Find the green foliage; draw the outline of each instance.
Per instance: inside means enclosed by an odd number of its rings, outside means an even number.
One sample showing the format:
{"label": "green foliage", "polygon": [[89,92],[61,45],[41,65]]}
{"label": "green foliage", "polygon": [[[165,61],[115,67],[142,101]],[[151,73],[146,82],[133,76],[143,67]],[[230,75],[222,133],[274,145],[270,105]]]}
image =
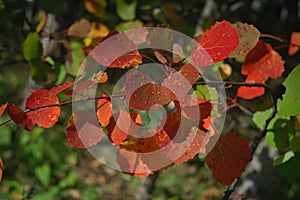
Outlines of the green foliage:
{"label": "green foliage", "polygon": [[285,116],[293,116],[297,114],[300,114],[300,95],[299,91],[300,85],[299,79],[300,75],[300,65],[298,65],[289,75],[285,81],[284,80],[283,84],[286,88],[286,91],[284,95],[283,94],[283,99],[279,110],[279,114]]}
{"label": "green foliage", "polygon": [[136,15],[136,12],[137,0],[117,0],[116,3],[116,9],[118,16],[122,19],[126,21],[135,19]]}
{"label": "green foliage", "polygon": [[258,128],[263,129],[263,127],[265,123],[265,122],[269,117],[272,111],[272,109],[267,109],[267,110],[255,112],[255,114],[253,116],[253,121],[256,125]]}
{"label": "green foliage", "polygon": [[28,61],[32,61],[32,60],[40,58],[42,55],[42,45],[40,42],[40,38],[38,34],[36,33],[29,33],[23,44],[23,52],[24,58]]}

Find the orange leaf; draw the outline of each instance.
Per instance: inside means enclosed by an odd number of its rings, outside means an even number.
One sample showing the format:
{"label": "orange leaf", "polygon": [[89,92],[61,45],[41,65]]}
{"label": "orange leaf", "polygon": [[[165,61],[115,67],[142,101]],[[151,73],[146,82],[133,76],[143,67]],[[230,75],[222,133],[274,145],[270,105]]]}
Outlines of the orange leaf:
{"label": "orange leaf", "polygon": [[1,117],[3,113],[7,107],[8,103],[3,104],[0,108],[0,115]]}
{"label": "orange leaf", "polygon": [[107,126],[109,123],[110,119],[112,115],[112,105],[110,101],[110,100],[103,98],[98,100],[97,111],[97,115],[99,123],[103,126]]}
{"label": "orange leaf", "polygon": [[236,133],[232,132],[225,135],[225,136],[221,135],[218,141],[210,153],[207,155],[206,162],[208,166],[213,174],[214,179],[219,182],[226,185],[230,185],[233,181],[243,173],[246,167],[251,159],[251,149],[248,145],[249,141],[240,137]]}
{"label": "orange leaf", "polygon": [[140,116],[136,113],[129,113],[124,110],[120,110],[119,114],[117,118],[117,122],[116,123],[114,117],[111,118],[109,123],[107,127],[108,131],[108,136],[112,142],[112,143],[116,145],[120,144],[127,138],[131,136],[136,134],[140,126],[139,125],[141,124],[141,120]]}
{"label": "orange leaf", "polygon": [[290,43],[288,51],[288,55],[292,56],[292,55],[296,54],[299,50],[300,42],[300,32],[293,32],[290,39]]}
{"label": "orange leaf", "polygon": [[49,92],[56,95],[57,94],[58,94],[64,90],[70,87],[74,84],[74,82],[71,82],[64,84],[54,87],[49,90]]}
{"label": "orange leaf", "polygon": [[13,104],[8,104],[7,109],[8,107],[8,113],[12,120],[20,127],[25,129],[29,131],[32,131],[34,127],[34,123],[33,122],[24,111],[17,106]]}
{"label": "orange leaf", "polygon": [[66,129],[66,133],[69,144],[74,147],[81,148],[88,148],[94,145],[95,145],[101,141],[104,135],[104,133],[102,129],[97,121],[89,112],[85,111],[78,111],[74,113],[73,113],[68,122],[67,128]]}
{"label": "orange leaf", "polygon": [[[29,118],[35,123],[42,127],[47,128],[52,127],[58,120],[58,119],[60,112],[60,107],[58,106],[51,106],[59,103],[57,96],[54,94],[55,88],[52,93],[47,90],[39,89],[32,92],[32,93],[27,99],[25,103],[25,107],[26,109],[30,109],[39,108],[36,110],[34,110],[27,113]],[[42,107],[45,106],[45,108],[40,108],[38,107]]]}
{"label": "orange leaf", "polygon": [[203,35],[199,36],[199,45],[196,50],[191,53],[191,57],[194,65],[201,66],[207,66],[215,63],[221,61],[226,58],[238,47],[239,43],[239,35],[235,29],[230,23],[226,21],[216,22],[210,29],[206,31]]}

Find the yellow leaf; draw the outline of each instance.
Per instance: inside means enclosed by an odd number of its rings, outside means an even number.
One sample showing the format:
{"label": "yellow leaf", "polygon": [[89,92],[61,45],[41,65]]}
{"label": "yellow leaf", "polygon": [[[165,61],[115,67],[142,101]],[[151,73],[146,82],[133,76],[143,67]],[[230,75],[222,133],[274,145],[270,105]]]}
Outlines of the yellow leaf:
{"label": "yellow leaf", "polygon": [[106,9],[107,4],[106,0],[85,0],[85,6],[86,10],[95,16],[99,17],[103,16],[103,15],[105,11],[105,7]]}
{"label": "yellow leaf", "polygon": [[92,22],[91,25],[90,32],[89,32],[84,40],[85,47],[86,46],[94,45],[93,44],[96,39],[96,41],[95,43],[97,44],[100,38],[105,37],[109,32],[109,30],[104,24],[96,22]]}
{"label": "yellow leaf", "polygon": [[43,10],[42,9],[39,13],[39,18],[41,19],[38,24],[36,28],[36,33],[39,33],[43,28],[45,26],[47,17],[46,16],[46,12]]}

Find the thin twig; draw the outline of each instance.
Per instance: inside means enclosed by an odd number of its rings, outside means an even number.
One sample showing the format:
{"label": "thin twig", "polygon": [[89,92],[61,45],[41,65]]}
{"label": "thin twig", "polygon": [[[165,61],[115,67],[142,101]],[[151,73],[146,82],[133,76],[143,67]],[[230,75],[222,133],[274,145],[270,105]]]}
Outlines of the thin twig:
{"label": "thin twig", "polygon": [[[90,98],[86,98],[73,101],[68,101],[60,103],[54,104],[49,104],[36,107],[32,108],[30,108],[24,111],[26,113],[34,111],[45,108],[54,107],[60,107],[68,105],[75,103],[77,103],[93,100],[106,99],[110,99],[111,97],[106,96],[102,96],[100,97]],[[8,119],[0,123],[0,127],[1,126],[11,121],[13,119],[9,118]]]}

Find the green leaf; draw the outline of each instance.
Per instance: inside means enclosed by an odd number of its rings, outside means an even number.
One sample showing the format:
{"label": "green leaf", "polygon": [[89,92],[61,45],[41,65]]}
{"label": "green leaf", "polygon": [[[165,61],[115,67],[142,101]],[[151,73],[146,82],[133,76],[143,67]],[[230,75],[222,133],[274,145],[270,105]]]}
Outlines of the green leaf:
{"label": "green leaf", "polygon": [[137,0],[117,0],[116,3],[116,10],[119,17],[123,20],[128,21],[126,20],[131,20],[135,19],[136,15],[136,10]]}
{"label": "green leaf", "polygon": [[40,166],[36,168],[35,168],[34,172],[37,177],[41,183],[45,186],[49,186],[50,182],[51,170],[50,166],[47,164],[43,164],[45,165]]}
{"label": "green leaf", "polygon": [[295,155],[290,159],[286,162],[281,165],[278,166],[279,172],[283,175],[291,179],[298,179],[298,181],[300,177],[299,168],[300,159],[300,155],[299,153],[295,153]]}
{"label": "green leaf", "polygon": [[289,151],[287,152],[282,155],[280,155],[274,158],[273,162],[273,166],[278,166],[286,162],[291,159],[291,158],[295,156],[294,152],[293,151]]}
{"label": "green leaf", "polygon": [[270,115],[272,111],[272,109],[267,109],[269,110],[260,111],[256,112],[253,116],[253,118],[252,118],[254,122],[258,128],[262,129],[266,121]]}
{"label": "green leaf", "polygon": [[281,106],[278,112],[280,115],[287,116],[293,116],[299,114],[300,114],[300,91],[299,93],[300,83],[299,79],[300,75],[300,65],[298,65],[289,75],[283,83],[283,84],[286,88],[286,92],[285,93],[283,96],[283,100],[282,101]]}
{"label": "green leaf", "polygon": [[291,150],[293,150],[295,152],[300,152],[300,136],[299,135],[295,137],[294,137],[290,144]]}
{"label": "green leaf", "polygon": [[144,27],[143,26],[143,22],[139,20],[135,20],[133,21],[123,22],[119,24],[116,26],[116,30],[119,32],[122,32],[136,28]]}
{"label": "green leaf", "polygon": [[38,34],[36,33],[29,33],[23,44],[23,52],[24,58],[28,61],[30,61],[34,59],[40,58],[42,55],[42,46],[40,42],[40,38]]}
{"label": "green leaf", "polygon": [[294,137],[295,134],[294,123],[292,120],[286,119],[277,119],[275,122],[273,128],[272,126],[272,131],[267,132],[266,139],[267,144],[268,144],[273,147],[281,150],[286,148],[289,146],[290,142]]}
{"label": "green leaf", "polygon": [[38,58],[30,61],[31,75],[33,79],[37,84],[41,84],[42,85],[51,83],[56,80],[56,75],[55,71],[51,65],[47,62],[45,62],[39,58]]}
{"label": "green leaf", "polygon": [[245,55],[251,50],[254,48],[258,41],[260,36],[260,32],[252,25],[250,25],[246,23],[236,22],[238,23],[233,24],[234,29],[235,28],[239,35],[239,46],[231,53],[229,57],[233,58]]}
{"label": "green leaf", "polygon": [[85,57],[84,50],[83,52],[82,46],[83,46],[81,42],[76,41],[72,41],[70,44],[71,54],[66,59],[66,67],[67,73],[71,75],[76,76],[77,73],[79,68],[80,68],[81,63],[84,61]]}
{"label": "green leaf", "polygon": [[73,187],[75,185],[76,181],[76,177],[74,172],[72,170],[68,175],[68,176],[61,180],[58,185],[59,185],[60,188]]}
{"label": "green leaf", "polygon": [[62,84],[65,79],[67,75],[66,69],[64,64],[61,64],[58,68],[58,72],[57,79],[55,85],[59,85]]}
{"label": "green leaf", "polygon": [[202,98],[210,101],[217,101],[218,99],[218,94],[215,88],[211,87],[209,87],[206,85],[197,85],[196,88],[196,90],[194,90],[194,96],[198,98]]}

